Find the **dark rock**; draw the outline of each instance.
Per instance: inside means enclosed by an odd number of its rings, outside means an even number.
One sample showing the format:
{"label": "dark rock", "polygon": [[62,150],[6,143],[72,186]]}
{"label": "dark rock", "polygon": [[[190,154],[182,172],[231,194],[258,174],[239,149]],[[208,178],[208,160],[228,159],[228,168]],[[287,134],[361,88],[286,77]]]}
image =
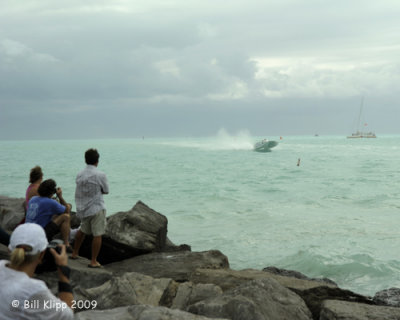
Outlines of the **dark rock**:
{"label": "dark rock", "polygon": [[227,257],[217,250],[211,250],[213,251],[197,252],[181,251],[175,252],[153,253],[142,255],[119,262],[113,263],[105,266],[106,269],[117,275],[120,275],[126,272],[136,272],[151,276],[155,278],[170,278],[182,283],[189,280],[191,274],[198,268],[207,268],[214,269],[229,268],[229,263]]}
{"label": "dark rock", "polygon": [[110,216],[107,220],[107,236],[117,243],[140,250],[144,253],[147,253],[157,251],[161,251],[166,246],[167,222],[168,224],[167,218],[163,215],[150,208],[140,201],[138,201],[134,207],[129,212],[120,212]]}
{"label": "dark rock", "polygon": [[327,300],[323,302],[320,317],[313,319],[324,320],[396,320],[400,319],[400,308],[386,307],[351,302],[334,300]]}
{"label": "dark rock", "polygon": [[400,288],[389,288],[391,289],[387,289],[377,292],[373,298],[373,300],[377,305],[381,305],[395,307],[400,307]]}
{"label": "dark rock", "polygon": [[242,270],[222,269],[213,270],[207,269],[197,269],[191,276],[189,280],[195,283],[212,283],[219,286],[224,291],[234,288],[250,280],[265,279],[274,279],[283,286],[291,290],[306,291],[310,289],[328,286],[335,287],[335,286],[311,280],[306,280],[282,276],[273,274],[259,270],[249,269]]}
{"label": "dark rock", "polygon": [[273,279],[260,279],[246,282],[234,289],[226,291],[222,295],[196,303],[188,308],[189,312],[202,315],[209,317],[219,317],[237,320],[262,320],[266,319],[273,320],[291,319],[302,320],[311,320],[311,314],[304,302],[301,298],[291,291],[282,286]]}
{"label": "dark rock", "polygon": [[327,278],[310,278],[303,274],[297,271],[282,269],[272,266],[263,269],[263,271],[268,272],[279,275],[289,277],[293,277],[299,279],[315,281],[326,283],[337,286],[337,284],[333,281]]}
{"label": "dark rock", "polygon": [[[76,260],[69,259],[69,263],[68,264],[71,270],[71,277],[70,275],[71,286],[74,288],[91,288],[99,286],[108,281],[112,278],[112,273],[108,271],[103,268],[94,269],[88,268],[89,260],[80,257]],[[40,279],[46,282],[47,286],[51,289],[53,293],[56,293],[58,289],[58,278],[57,271],[52,272],[46,272],[36,275],[36,278]]]}
{"label": "dark rock", "polygon": [[[126,212],[119,212],[107,218],[107,226],[106,233],[103,237],[101,250],[98,257],[98,261],[102,264],[109,264],[148,253],[163,251],[181,251],[190,250],[190,246],[186,245],[177,246],[170,241],[167,237],[167,218],[163,215],[146,206],[143,202],[138,201],[132,209]],[[82,245],[80,251],[80,255],[91,259],[91,248],[92,236],[87,236]]]}
{"label": "dark rock", "polygon": [[8,247],[4,246],[6,245],[0,244],[0,260],[9,260],[9,256],[10,256],[9,252]]}
{"label": "dark rock", "polygon": [[326,300],[338,300],[352,302],[356,302],[366,304],[373,304],[372,300],[368,297],[363,296],[352,292],[348,290],[341,289],[337,287],[319,286],[305,290],[291,289],[295,292],[304,300],[313,315],[313,319],[319,320],[322,304]]}
{"label": "dark rock", "polygon": [[0,196],[0,226],[5,230],[9,232],[15,229],[16,226],[20,223],[23,218],[25,214],[24,203],[25,199],[21,198],[11,198],[3,196]]}

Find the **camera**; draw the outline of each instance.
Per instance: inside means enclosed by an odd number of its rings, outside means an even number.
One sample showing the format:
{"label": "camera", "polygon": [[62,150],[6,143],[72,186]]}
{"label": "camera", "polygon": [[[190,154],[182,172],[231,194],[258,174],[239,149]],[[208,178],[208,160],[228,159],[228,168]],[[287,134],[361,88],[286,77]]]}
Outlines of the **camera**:
{"label": "camera", "polygon": [[58,254],[61,254],[61,247],[58,245],[61,245],[65,243],[61,240],[59,239],[55,239],[50,241],[47,247],[48,249],[51,248],[55,249]]}
{"label": "camera", "polygon": [[59,239],[55,239],[50,241],[45,252],[45,254],[43,258],[42,263],[38,265],[35,271],[36,274],[40,274],[44,272],[49,272],[58,270],[57,269],[57,267],[55,263],[54,258],[50,251],[47,249],[53,248],[59,255],[61,252],[61,247],[58,245],[61,245],[65,243],[61,240]]}

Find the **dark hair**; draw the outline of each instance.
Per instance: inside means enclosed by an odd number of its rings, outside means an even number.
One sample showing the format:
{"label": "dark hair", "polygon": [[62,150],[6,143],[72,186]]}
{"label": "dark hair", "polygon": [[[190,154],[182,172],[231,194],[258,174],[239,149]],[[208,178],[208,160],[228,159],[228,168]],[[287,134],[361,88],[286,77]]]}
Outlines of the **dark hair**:
{"label": "dark hair", "polygon": [[51,197],[55,192],[56,194],[56,182],[52,179],[47,179],[41,183],[38,189],[38,192],[40,196],[45,197]]}
{"label": "dark hair", "polygon": [[86,164],[90,165],[94,165],[98,163],[100,155],[99,154],[97,150],[97,149],[90,148],[92,149],[88,149],[85,153],[85,158]]}
{"label": "dark hair", "polygon": [[39,180],[43,177],[43,173],[41,167],[39,166],[35,166],[35,167],[31,169],[30,174],[29,183],[33,183]]}

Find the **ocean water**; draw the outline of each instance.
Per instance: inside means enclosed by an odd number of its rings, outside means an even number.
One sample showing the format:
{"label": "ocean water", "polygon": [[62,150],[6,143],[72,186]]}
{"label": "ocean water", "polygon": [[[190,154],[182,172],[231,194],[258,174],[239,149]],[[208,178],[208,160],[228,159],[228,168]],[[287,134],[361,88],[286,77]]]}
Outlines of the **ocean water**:
{"label": "ocean water", "polygon": [[392,287],[400,287],[400,146],[400,136],[380,136],[376,139],[354,140],[339,136],[301,136],[267,137],[279,141],[279,145],[267,153],[252,152],[252,144],[264,137],[253,137],[245,132],[230,135],[222,131],[214,137],[203,138],[95,140],[31,141],[0,141],[0,195],[22,198],[28,183],[29,169],[36,165],[42,166],[46,178],[54,178],[63,190],[64,198],[74,205],[75,176],[84,166],[84,151],[91,147],[97,148],[101,154],[99,168],[107,174],[111,193],[105,197],[108,214],[129,210],[139,199],[168,218],[168,236],[176,244],[189,243],[194,251],[218,249],[228,256],[232,269],[260,268],[271,266],[297,270],[311,277],[327,277],[337,282],[340,286],[369,296],[380,290]]}

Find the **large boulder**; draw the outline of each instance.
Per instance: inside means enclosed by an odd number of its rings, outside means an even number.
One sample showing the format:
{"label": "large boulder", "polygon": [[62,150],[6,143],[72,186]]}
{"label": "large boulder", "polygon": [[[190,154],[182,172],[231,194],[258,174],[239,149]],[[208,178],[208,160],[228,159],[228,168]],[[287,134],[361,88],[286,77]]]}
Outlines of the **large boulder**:
{"label": "large boulder", "polygon": [[363,296],[341,288],[337,287],[320,286],[316,287],[310,288],[306,290],[301,290],[297,288],[292,288],[292,290],[302,297],[308,307],[313,315],[314,319],[318,319],[321,311],[322,305],[325,300],[332,300],[354,302],[365,304],[373,304],[372,300],[368,297]]}
{"label": "large boulder", "polygon": [[333,281],[327,278],[311,278],[307,276],[300,272],[294,270],[290,270],[278,268],[273,266],[270,266],[265,268],[264,267],[263,271],[278,275],[284,276],[287,277],[293,277],[299,279],[315,281],[317,281],[337,286],[337,284]]}
{"label": "large boulder", "polygon": [[102,310],[93,310],[81,312],[75,315],[75,320],[107,320],[111,319],[126,320],[228,320],[226,319],[209,318],[207,317],[201,316],[178,310],[174,310],[163,307],[155,307],[147,305],[135,305],[133,306],[123,307],[101,311]]}
{"label": "large boulder", "polygon": [[116,213],[108,218],[107,223],[106,233],[109,238],[119,244],[134,248],[145,253],[160,251],[165,247],[166,243],[167,227],[168,221],[166,217],[145,205],[142,201],[138,201],[134,207],[129,211]]}
{"label": "large boulder", "polygon": [[178,252],[171,252],[153,253],[142,255],[122,261],[106,265],[105,268],[115,274],[120,275],[126,272],[136,272],[151,276],[155,278],[171,278],[179,282],[188,281],[192,273],[199,268],[218,269],[225,268],[229,268],[228,258],[219,251],[215,250],[200,252],[192,252],[188,251]]}
{"label": "large boulder", "polygon": [[[170,241],[167,236],[167,218],[163,215],[150,208],[139,200],[131,210],[124,212],[119,212],[107,218],[107,224],[106,233],[103,237],[102,247],[98,257],[98,261],[103,264],[107,264],[138,256],[147,253],[164,251],[190,251],[190,246],[186,245],[177,246]],[[91,257],[91,248],[92,236],[87,236],[81,247],[80,255],[89,258]]]}
{"label": "large boulder", "polygon": [[227,318],[235,320],[262,320],[266,319],[273,320],[290,320],[294,319],[299,320],[311,320],[311,314],[304,302],[301,298],[291,291],[282,286],[276,281],[272,279],[261,279],[246,282],[234,289],[226,291],[222,295],[206,300],[201,301],[187,308],[189,312],[210,317],[218,317]]}
{"label": "large boulder", "polygon": [[272,274],[272,273],[251,269],[240,270],[224,269],[218,269],[214,270],[208,269],[198,269],[192,273],[189,280],[195,283],[212,283],[217,285],[225,291],[236,287],[250,280],[265,279],[274,279],[283,286],[291,290],[295,289],[299,291],[303,291],[323,286],[336,287],[334,285],[322,283],[318,281],[306,280]]}
{"label": "large boulder", "polygon": [[221,288],[213,284],[194,284],[190,282],[186,282],[179,285],[177,292],[172,304],[171,308],[174,309],[186,310],[187,307],[200,301],[216,297],[223,294],[223,292]]}
{"label": "large boulder", "polygon": [[319,320],[388,320],[396,320],[400,319],[400,308],[378,306],[344,301],[332,300],[327,300],[323,302]]}
{"label": "large boulder", "polygon": [[176,294],[178,284],[171,279],[163,278],[157,279],[134,272],[129,272],[120,277],[115,277],[98,287],[87,289],[81,289],[80,294],[84,296],[88,300],[93,301],[93,300],[97,301],[97,309],[109,309],[117,307],[142,304],[156,306],[171,305],[172,301]]}
{"label": "large boulder", "polygon": [[25,199],[21,198],[11,198],[3,196],[0,196],[0,226],[5,230],[9,232],[15,229],[15,228],[23,218],[25,214],[24,203]]}
{"label": "large boulder", "polygon": [[378,305],[382,305],[396,307],[400,307],[400,288],[389,288],[391,289],[387,289],[377,292],[373,298],[373,301]]}
{"label": "large boulder", "polygon": [[[113,277],[112,273],[108,271],[103,268],[88,268],[89,260],[80,257],[76,260],[69,259],[68,264],[71,270],[70,280],[72,288],[91,288],[99,286],[108,281]],[[47,286],[55,293],[57,292],[58,288],[58,278],[57,271],[52,271],[48,272],[44,272],[36,274],[36,278],[40,279],[46,282]]]}

